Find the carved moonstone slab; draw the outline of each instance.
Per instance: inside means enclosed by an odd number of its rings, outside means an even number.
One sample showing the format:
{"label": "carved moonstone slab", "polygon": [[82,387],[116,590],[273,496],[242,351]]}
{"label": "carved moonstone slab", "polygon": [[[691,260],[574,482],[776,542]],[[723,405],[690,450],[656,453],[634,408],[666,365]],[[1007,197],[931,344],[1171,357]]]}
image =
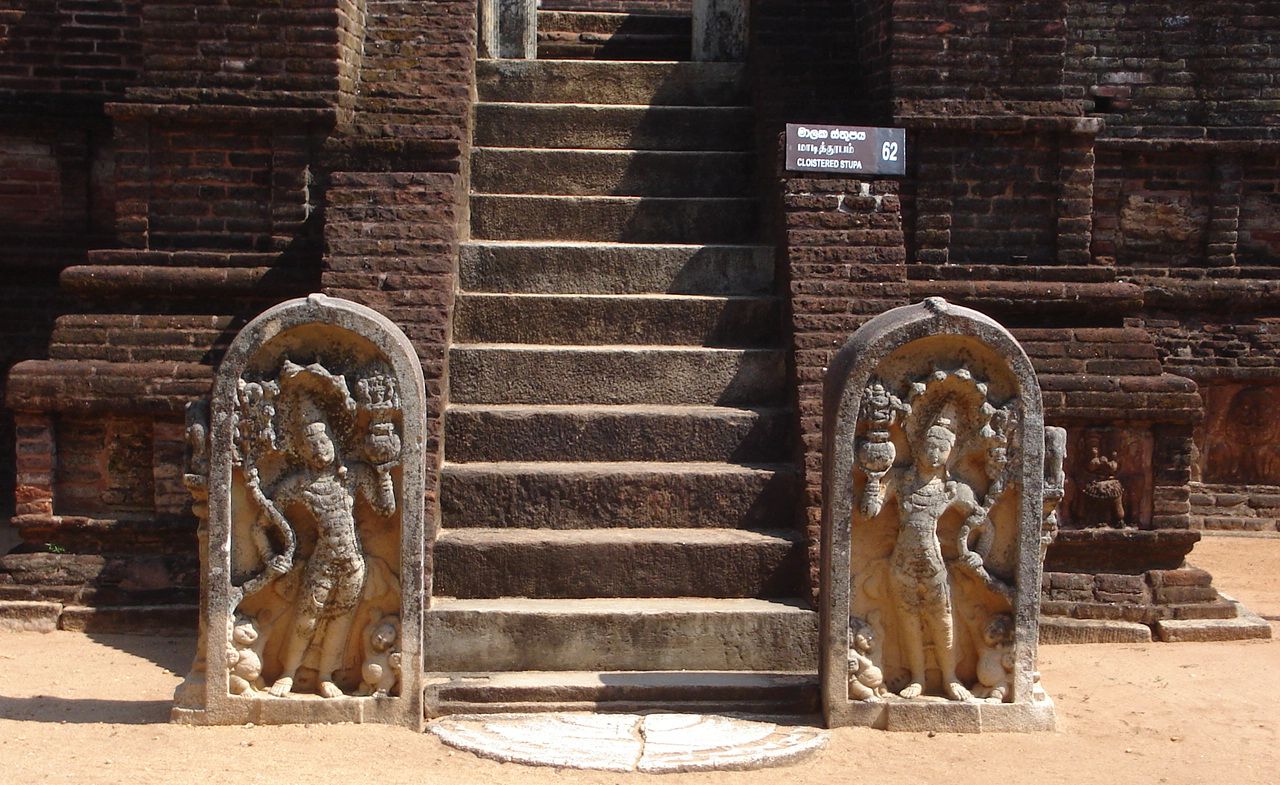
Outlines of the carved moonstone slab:
{"label": "carved moonstone slab", "polygon": [[1039,686],[1036,665],[1039,596],[1044,549],[1056,529],[1056,505],[1063,495],[1063,430],[1045,428],[1039,385],[1027,355],[1006,329],[978,312],[935,299],[889,311],[861,327],[835,356],[824,383],[824,500],[820,666],[825,718],[830,726],[857,725],[916,731],[1044,730],[1054,726],[1053,703]]}
{"label": "carved moonstone slab", "polygon": [[421,728],[421,624],[425,594],[424,555],[425,388],[419,362],[408,338],[385,317],[361,305],[319,294],[278,304],[249,323],[233,341],[215,379],[205,441],[199,412],[189,413],[192,452],[186,480],[198,497],[207,493],[207,531],[201,535],[203,569],[200,647],[191,675],[179,691],[174,720],[206,724],[337,722],[382,722]]}

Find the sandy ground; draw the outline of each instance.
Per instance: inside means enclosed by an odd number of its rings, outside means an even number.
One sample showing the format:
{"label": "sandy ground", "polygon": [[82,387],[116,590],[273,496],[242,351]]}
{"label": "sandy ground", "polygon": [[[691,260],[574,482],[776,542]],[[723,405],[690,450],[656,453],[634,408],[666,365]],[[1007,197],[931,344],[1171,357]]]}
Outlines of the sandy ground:
{"label": "sandy ground", "polygon": [[[616,783],[661,777],[663,783],[916,783],[933,780],[958,785],[1001,783],[1264,783],[1274,785],[1280,776],[1280,640],[1231,643],[1055,646],[1041,649],[1043,680],[1059,707],[1059,731],[1032,735],[893,734],[859,729],[837,730],[825,751],[807,761],[782,769],[683,775],[618,774],[533,768],[492,762],[447,748],[432,736],[387,727],[329,726],[195,728],[167,725],[169,697],[190,657],[193,640],[106,635],[0,633],[0,783],[195,783],[245,785],[256,783],[362,783],[432,785],[439,783]],[[1214,572],[1219,586],[1265,616],[1280,620],[1280,540],[1213,537],[1198,545],[1193,562]]]}

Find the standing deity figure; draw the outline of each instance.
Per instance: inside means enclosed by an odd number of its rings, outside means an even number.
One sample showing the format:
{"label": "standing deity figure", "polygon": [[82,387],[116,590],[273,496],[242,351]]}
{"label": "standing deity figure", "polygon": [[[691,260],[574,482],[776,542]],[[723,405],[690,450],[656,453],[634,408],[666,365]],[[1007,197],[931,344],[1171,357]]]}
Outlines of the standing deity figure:
{"label": "standing deity figure", "polygon": [[339,458],[329,425],[320,417],[305,425],[297,446],[301,464],[281,480],[268,502],[278,512],[302,507],[315,519],[318,540],[305,566],[294,620],[284,651],[281,674],[270,687],[269,693],[280,698],[290,693],[309,646],[320,636],[318,692],[322,697],[337,697],[343,694],[332,678],[339,666],[365,581],[366,564],[357,532],[354,510],[356,497],[363,497],[375,512],[385,517],[394,513],[396,504],[393,483],[388,464],[371,465],[362,461],[344,462]]}
{"label": "standing deity figure", "polygon": [[899,526],[889,565],[891,591],[901,630],[901,638],[911,680],[899,693],[903,698],[917,698],[923,693],[926,679],[926,637],[931,641],[942,675],[944,695],[953,700],[969,700],[970,694],[957,676],[951,593],[937,528],[940,517],[953,508],[966,518],[984,512],[971,486],[951,478],[946,467],[957,438],[955,409],[950,405],[942,407],[912,447],[912,465],[890,468],[881,482],[865,485],[860,505],[863,516],[876,517],[889,501],[897,506]]}

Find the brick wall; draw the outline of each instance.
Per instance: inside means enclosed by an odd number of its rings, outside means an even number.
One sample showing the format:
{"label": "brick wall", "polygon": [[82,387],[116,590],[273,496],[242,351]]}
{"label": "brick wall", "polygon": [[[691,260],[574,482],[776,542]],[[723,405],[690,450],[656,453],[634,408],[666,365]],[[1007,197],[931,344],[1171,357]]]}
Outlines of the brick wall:
{"label": "brick wall", "polygon": [[1079,114],[1082,107],[1063,83],[1067,31],[1065,0],[1031,3],[1001,0],[958,4],[949,0],[895,0],[892,4],[890,71],[895,115],[904,116],[926,114]]}
{"label": "brick wall", "polygon": [[692,0],[543,0],[539,6],[541,10],[617,12],[638,13],[690,13],[692,8]]}
{"label": "brick wall", "polygon": [[0,93],[51,103],[68,96],[104,98],[119,95],[136,80],[141,64],[139,37],[143,0],[0,0]]}
{"label": "brick wall", "polygon": [[1280,138],[1280,58],[1280,40],[1276,36],[1276,8],[1273,2],[1206,3],[1171,0],[1139,0],[1123,3],[1070,1],[1068,81],[1083,88],[1095,111],[1107,116],[1107,138],[1160,137],[1249,139]]}
{"label": "brick wall", "polygon": [[413,343],[423,367],[427,393],[427,499],[429,519],[436,515],[447,385],[447,358],[456,276],[458,245],[467,233],[467,165],[470,155],[470,108],[475,62],[475,0],[411,4],[370,0],[361,92],[351,123],[326,147],[327,193],[324,226],[323,291],[373,307],[401,327]]}
{"label": "brick wall", "polygon": [[1275,532],[1280,530],[1280,485],[1246,484],[1235,483],[1223,484],[1193,482],[1190,487],[1191,520],[1192,528],[1200,529],[1259,532]]}
{"label": "brick wall", "polygon": [[939,129],[914,132],[908,142],[908,176],[903,189],[904,220],[910,259],[930,263],[1017,262],[1027,264],[1052,264],[1057,261],[1059,200],[1062,193],[1060,149],[1063,143],[1055,133],[991,134],[959,129],[952,131]]}
{"label": "brick wall", "polygon": [[157,250],[196,249],[308,253],[318,249],[316,220],[320,195],[314,187],[314,165],[327,129],[323,115],[258,113],[248,110],[206,111],[205,116],[187,119],[179,109],[172,118],[120,104],[116,116],[118,238],[126,247]]}
{"label": "brick wall", "polygon": [[805,481],[801,515],[809,546],[810,587],[817,594],[822,510],[822,384],[829,361],[842,344],[864,322],[887,309],[907,304],[906,270],[897,182],[817,176],[784,178],[781,183],[785,225],[783,248],[785,271],[789,281],[799,433]]}
{"label": "brick wall", "polygon": [[353,78],[349,63],[353,50],[353,12],[359,3],[318,0],[264,3],[259,0],[160,0],[142,3],[140,18],[144,60],[145,84],[131,93],[137,99],[159,102],[174,100],[211,103],[331,106],[339,104],[340,77]]}

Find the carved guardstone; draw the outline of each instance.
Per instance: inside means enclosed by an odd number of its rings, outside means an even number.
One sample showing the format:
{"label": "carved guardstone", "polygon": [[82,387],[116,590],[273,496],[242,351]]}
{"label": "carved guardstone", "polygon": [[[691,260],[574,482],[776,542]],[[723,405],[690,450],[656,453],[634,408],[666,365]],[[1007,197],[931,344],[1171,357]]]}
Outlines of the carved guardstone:
{"label": "carved guardstone", "polygon": [[1056,506],[1063,493],[1064,431],[1045,428],[1038,381],[1026,354],[1005,328],[978,312],[935,299],[889,311],[861,327],[835,356],[826,377],[824,407],[824,502],[820,665],[825,718],[830,726],[859,725],[899,730],[974,731],[1048,730],[1054,727],[1054,705],[1038,684],[1036,665],[1039,597],[1044,550],[1057,528]]}
{"label": "carved guardstone", "polygon": [[192,671],[176,695],[174,721],[205,724],[340,722],[381,722],[420,728],[423,724],[421,627],[426,578],[424,571],[425,390],[421,369],[411,343],[395,325],[371,309],[347,301],[315,295],[277,305],[250,322],[234,340],[218,371],[208,414],[194,406],[188,413],[189,455],[185,478],[197,501],[203,569],[199,649]]}

